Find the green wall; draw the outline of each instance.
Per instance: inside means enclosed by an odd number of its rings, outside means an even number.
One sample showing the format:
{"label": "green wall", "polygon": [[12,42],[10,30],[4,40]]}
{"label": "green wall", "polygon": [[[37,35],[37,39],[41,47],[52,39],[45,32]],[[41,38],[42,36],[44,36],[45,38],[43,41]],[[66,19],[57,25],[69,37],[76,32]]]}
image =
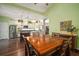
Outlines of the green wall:
{"label": "green wall", "polygon": [[[72,24],[78,28],[79,28],[79,4],[70,4],[64,3],[66,4],[61,3],[63,4],[52,4],[52,6],[48,12],[47,11],[46,16],[48,16],[49,20],[49,33],[51,34],[53,32],[60,32],[60,22],[63,21],[68,20],[72,20]],[[77,48],[79,48],[79,39],[77,39]],[[79,35],[79,30],[78,32],[78,37]]]}
{"label": "green wall", "polygon": [[0,22],[8,22],[12,19],[6,16],[0,16]]}

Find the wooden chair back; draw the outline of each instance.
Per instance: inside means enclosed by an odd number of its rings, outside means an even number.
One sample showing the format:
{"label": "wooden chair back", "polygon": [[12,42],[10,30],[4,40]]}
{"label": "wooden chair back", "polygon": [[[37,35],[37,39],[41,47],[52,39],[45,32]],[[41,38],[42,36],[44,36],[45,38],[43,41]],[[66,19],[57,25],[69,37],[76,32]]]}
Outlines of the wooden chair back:
{"label": "wooden chair back", "polygon": [[25,48],[25,55],[28,56],[30,55],[30,50],[28,42],[26,38],[25,39],[23,34],[22,37],[22,38],[24,42]]}

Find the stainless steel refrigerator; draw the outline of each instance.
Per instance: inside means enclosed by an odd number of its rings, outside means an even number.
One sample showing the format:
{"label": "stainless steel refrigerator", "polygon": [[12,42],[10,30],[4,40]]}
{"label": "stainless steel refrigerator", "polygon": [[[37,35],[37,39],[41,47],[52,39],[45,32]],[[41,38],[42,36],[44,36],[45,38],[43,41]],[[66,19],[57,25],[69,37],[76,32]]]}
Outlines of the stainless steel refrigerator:
{"label": "stainless steel refrigerator", "polygon": [[16,25],[10,25],[9,28],[9,39],[15,39],[16,37]]}

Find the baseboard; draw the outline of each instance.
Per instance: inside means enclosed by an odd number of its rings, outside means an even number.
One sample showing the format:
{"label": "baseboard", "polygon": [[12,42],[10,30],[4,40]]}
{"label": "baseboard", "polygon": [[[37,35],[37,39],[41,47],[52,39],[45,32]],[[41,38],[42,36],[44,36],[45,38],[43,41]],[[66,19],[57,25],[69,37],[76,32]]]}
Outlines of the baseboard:
{"label": "baseboard", "polygon": [[76,48],[76,50],[79,50],[79,48]]}
{"label": "baseboard", "polygon": [[5,39],[0,39],[1,40],[7,40]]}

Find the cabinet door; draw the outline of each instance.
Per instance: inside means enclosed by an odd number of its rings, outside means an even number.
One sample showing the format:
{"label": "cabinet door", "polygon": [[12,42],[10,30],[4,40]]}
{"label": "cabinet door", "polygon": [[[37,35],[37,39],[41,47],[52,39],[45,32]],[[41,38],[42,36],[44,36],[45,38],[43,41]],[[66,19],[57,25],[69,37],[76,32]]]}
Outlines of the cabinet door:
{"label": "cabinet door", "polygon": [[0,22],[0,39],[9,39],[9,27],[8,23],[4,22]]}

